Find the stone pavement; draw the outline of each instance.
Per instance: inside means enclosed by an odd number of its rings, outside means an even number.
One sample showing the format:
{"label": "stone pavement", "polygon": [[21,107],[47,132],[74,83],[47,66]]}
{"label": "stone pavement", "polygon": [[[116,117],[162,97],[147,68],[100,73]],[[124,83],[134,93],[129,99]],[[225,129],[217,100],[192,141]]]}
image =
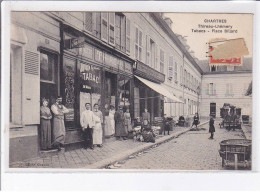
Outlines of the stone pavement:
{"label": "stone pavement", "polygon": [[225,129],[220,129],[217,120],[215,123],[216,131],[213,140],[208,139],[210,135],[208,131],[208,123],[200,127],[204,128],[203,127],[207,130],[194,131],[190,131],[170,141],[159,146],[134,155],[131,159],[120,161],[117,162],[115,166],[120,169],[154,169],[161,170],[165,169],[176,170],[223,170],[221,157],[219,155],[218,151],[220,148],[219,144],[222,140],[229,139],[242,139],[244,138],[242,130],[237,129],[234,131],[228,131]]}
{"label": "stone pavement", "polygon": [[[72,150],[68,150],[52,155],[43,155],[42,157],[38,157],[33,159],[27,160],[21,162],[17,162],[10,164],[10,168],[101,168],[104,166],[126,157],[140,150],[149,148],[155,144],[162,142],[166,140],[174,137],[189,130],[188,128],[179,127],[175,127],[173,131],[170,131],[170,135],[158,135],[156,138],[156,143],[135,142],[131,139],[123,141],[117,141],[113,138],[106,141],[105,142],[102,148],[95,147],[94,150],[80,148]],[[206,121],[201,121],[202,123]]]}

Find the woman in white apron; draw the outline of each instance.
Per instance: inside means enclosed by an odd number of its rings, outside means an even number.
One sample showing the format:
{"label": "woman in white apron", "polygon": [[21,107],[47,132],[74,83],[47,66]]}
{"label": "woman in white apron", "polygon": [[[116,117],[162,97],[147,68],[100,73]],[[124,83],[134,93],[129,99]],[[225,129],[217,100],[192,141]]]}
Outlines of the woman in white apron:
{"label": "woman in white apron", "polygon": [[109,116],[110,120],[110,125],[111,123],[110,127],[111,129],[110,128],[111,135],[114,135],[115,133],[115,119],[114,121],[115,110],[114,106],[110,106]]}

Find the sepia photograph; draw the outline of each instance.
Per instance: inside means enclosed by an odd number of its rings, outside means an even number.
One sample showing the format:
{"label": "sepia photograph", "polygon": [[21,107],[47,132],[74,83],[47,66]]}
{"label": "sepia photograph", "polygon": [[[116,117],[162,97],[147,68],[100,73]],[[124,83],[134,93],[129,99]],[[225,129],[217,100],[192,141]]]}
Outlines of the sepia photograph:
{"label": "sepia photograph", "polygon": [[10,77],[9,142],[9,169],[33,169],[37,168],[50,169],[81,169],[132,170],[213,170],[217,171],[234,170],[250,171],[252,167],[252,131],[253,29],[253,14],[198,13],[130,12],[59,11],[33,12],[12,11],[10,15]]}

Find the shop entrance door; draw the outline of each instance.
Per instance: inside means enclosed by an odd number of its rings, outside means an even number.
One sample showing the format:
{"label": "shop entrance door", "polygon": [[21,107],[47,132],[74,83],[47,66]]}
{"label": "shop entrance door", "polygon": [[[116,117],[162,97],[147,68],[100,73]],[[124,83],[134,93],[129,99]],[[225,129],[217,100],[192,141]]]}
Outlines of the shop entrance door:
{"label": "shop entrance door", "polygon": [[104,86],[105,104],[109,105],[107,106],[111,106],[111,105],[115,107],[116,109],[116,102],[117,86],[117,75],[109,72],[105,72],[105,88]]}
{"label": "shop entrance door", "polygon": [[216,115],[216,103],[210,103],[210,115],[214,117],[215,119]]}

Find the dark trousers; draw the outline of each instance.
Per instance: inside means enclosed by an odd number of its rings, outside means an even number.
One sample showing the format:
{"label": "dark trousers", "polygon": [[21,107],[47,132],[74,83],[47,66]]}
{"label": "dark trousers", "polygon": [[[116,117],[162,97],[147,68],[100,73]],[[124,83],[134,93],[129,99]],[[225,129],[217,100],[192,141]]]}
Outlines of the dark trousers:
{"label": "dark trousers", "polygon": [[86,130],[83,132],[83,134],[85,142],[85,147],[92,147],[93,145],[93,128],[88,128],[90,127],[84,129]]}
{"label": "dark trousers", "polygon": [[210,138],[213,139],[214,133],[215,132],[211,132],[211,134]]}

